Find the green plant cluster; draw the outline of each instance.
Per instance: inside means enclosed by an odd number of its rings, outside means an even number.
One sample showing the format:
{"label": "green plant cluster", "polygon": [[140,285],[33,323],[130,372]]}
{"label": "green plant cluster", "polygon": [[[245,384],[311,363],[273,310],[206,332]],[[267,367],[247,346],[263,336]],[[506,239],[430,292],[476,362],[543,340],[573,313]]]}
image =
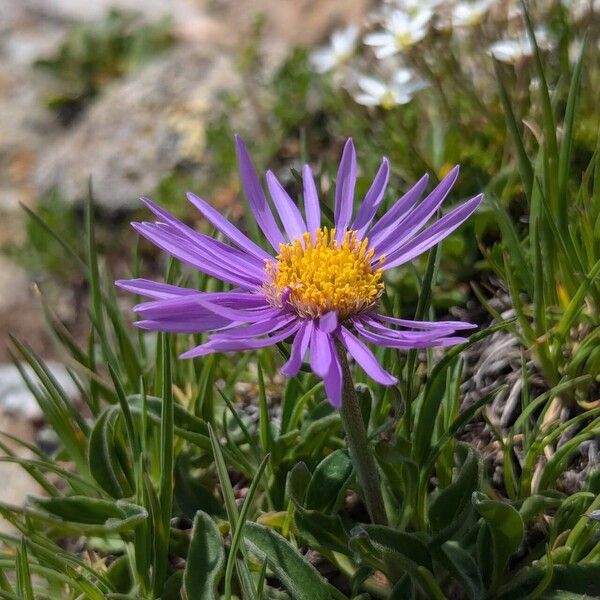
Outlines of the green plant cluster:
{"label": "green plant cluster", "polygon": [[[362,416],[381,477],[388,525],[371,524],[344,437],[339,413],[328,404],[321,384],[307,369],[286,382],[277,372],[289,347],[179,361],[176,356],[191,343],[189,337],[135,333],[116,298],[110,270],[98,255],[91,198],[86,213],[85,250],[81,251],[32,213],[36,228],[68,254],[89,285],[90,332],[86,344],[76,341],[46,305],[47,323],[81,393],[81,408],[73,404],[45,364],[25,342],[13,339],[15,361],[32,367],[35,378],[21,366],[23,376],[59,441],[50,455],[6,433],[0,434],[1,461],[19,463],[46,493],[22,506],[0,504],[0,512],[16,533],[0,535],[0,598],[227,599],[437,599],[600,598],[600,472],[592,457],[578,468],[578,487],[567,490],[563,481],[577,456],[600,435],[598,324],[600,256],[600,169],[590,85],[598,81],[597,63],[586,69],[590,40],[573,66],[546,65],[538,51],[526,67],[539,83],[526,103],[514,102],[514,72],[497,64],[498,112],[480,127],[458,135],[476,114],[468,111],[453,124],[434,119],[424,122],[420,106],[368,114],[334,91],[313,110],[285,111],[286,103],[311,105],[305,53],[295,52],[271,84],[277,93],[263,153],[276,164],[292,139],[305,159],[323,150],[317,178],[322,198],[327,198],[333,175],[332,141],[343,125],[352,134],[370,173],[383,149],[399,167],[394,188],[429,165],[433,174],[441,174],[450,157],[467,162],[459,194],[471,194],[487,181],[488,208],[475,225],[483,256],[458,236],[430,252],[421,265],[389,283],[382,302],[390,313],[433,319],[446,309],[440,293],[479,274],[473,291],[489,312],[488,325],[446,353],[376,349],[377,359],[402,382],[391,389],[372,384],[358,368],[352,368]],[[469,375],[469,357],[499,333],[518,341],[522,355],[517,417],[507,425],[496,422],[487,411],[504,388],[502,381],[475,402],[465,403],[462,384]],[[164,279],[206,291],[219,291],[219,283],[170,262]],[[214,124],[215,156],[226,167],[232,163],[221,137],[230,126],[224,117]],[[513,312],[501,313],[486,295],[491,286],[491,275],[506,291]],[[19,458],[13,444],[21,445],[33,458]],[[131,273],[137,277],[144,266],[136,256]],[[293,172],[287,184],[291,191],[298,185]]]}

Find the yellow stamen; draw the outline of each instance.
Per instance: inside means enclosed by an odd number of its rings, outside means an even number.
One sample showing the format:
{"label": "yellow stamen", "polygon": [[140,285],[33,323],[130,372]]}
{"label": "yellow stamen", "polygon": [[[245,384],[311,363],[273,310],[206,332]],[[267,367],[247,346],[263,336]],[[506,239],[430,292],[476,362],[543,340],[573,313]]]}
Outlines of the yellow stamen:
{"label": "yellow stamen", "polygon": [[276,260],[267,262],[265,292],[270,301],[278,306],[288,303],[300,316],[313,318],[330,311],[336,311],[342,319],[371,307],[376,303],[383,290],[382,269],[383,257],[374,268],[372,264],[374,249],[368,249],[368,239],[360,240],[355,231],[346,232],[340,244],[335,239],[335,229],[330,230],[326,227],[317,231],[314,237],[309,233],[305,233],[302,240],[296,239],[290,244],[280,245],[280,252]]}

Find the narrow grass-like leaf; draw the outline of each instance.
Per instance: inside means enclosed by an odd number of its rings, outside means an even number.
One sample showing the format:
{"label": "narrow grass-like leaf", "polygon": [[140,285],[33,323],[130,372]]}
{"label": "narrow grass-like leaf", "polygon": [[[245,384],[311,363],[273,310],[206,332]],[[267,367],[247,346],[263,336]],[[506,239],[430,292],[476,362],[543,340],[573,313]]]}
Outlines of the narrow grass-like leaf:
{"label": "narrow grass-like leaf", "polygon": [[221,489],[224,500],[229,522],[232,528],[236,527],[238,519],[238,512],[235,500],[235,496],[231,484],[228,473],[226,464],[224,460],[220,445],[209,423],[208,429],[214,457],[216,470],[221,485]]}
{"label": "narrow grass-like leaf", "polygon": [[230,600],[231,596],[231,581],[237,553],[240,546],[245,525],[256,494],[269,460],[270,456],[266,455],[259,466],[255,474],[241,509],[238,521],[232,535],[232,539],[225,571],[225,600]]}
{"label": "narrow grass-like leaf", "polygon": [[259,423],[261,443],[264,452],[267,453],[272,451],[272,433],[268,410],[268,405],[267,401],[263,371],[259,361],[257,363],[259,391],[259,408],[260,412],[259,417]]}
{"label": "narrow grass-like leaf", "polygon": [[501,69],[501,65],[497,59],[493,59],[494,66],[499,87],[500,97],[504,112],[507,126],[516,149],[517,153],[517,161],[519,172],[525,188],[526,196],[530,196],[533,184],[533,169],[525,148],[522,136],[512,106]]}
{"label": "narrow grass-like leaf", "polygon": [[160,359],[162,375],[162,404],[160,434],[160,475],[158,497],[160,516],[160,528],[155,534],[155,558],[153,578],[153,587],[155,595],[161,594],[166,579],[169,557],[169,545],[170,521],[172,516],[174,457],[174,400],[172,390],[171,350],[170,339],[167,334],[161,334],[162,342]]}
{"label": "narrow grass-like leaf", "polygon": [[17,551],[16,558],[16,593],[19,598],[23,600],[35,600],[33,591],[26,544],[24,539]]}

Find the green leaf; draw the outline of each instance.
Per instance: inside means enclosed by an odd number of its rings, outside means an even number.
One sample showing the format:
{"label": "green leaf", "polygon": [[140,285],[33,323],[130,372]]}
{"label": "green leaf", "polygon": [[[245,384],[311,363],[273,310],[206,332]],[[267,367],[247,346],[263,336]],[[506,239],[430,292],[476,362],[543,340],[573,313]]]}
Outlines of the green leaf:
{"label": "green leaf", "polygon": [[188,519],[193,520],[197,511],[200,510],[210,515],[216,515],[221,516],[225,513],[222,501],[214,494],[214,491],[202,483],[199,478],[192,475],[193,468],[189,460],[185,460],[183,456],[180,456],[177,461],[175,471],[175,481],[174,494],[175,500],[179,509]]}
{"label": "green leaf", "polygon": [[315,568],[307,562],[287,540],[271,529],[260,524],[248,522],[245,527],[244,536],[250,550],[262,560],[266,560],[269,567],[294,600],[328,600],[330,596],[325,582]]}
{"label": "green leaf", "polygon": [[225,552],[222,538],[213,520],[205,513],[198,511],[194,520],[191,540],[184,577],[184,587],[188,600],[218,600],[217,587],[222,575],[225,558]]}
{"label": "green leaf", "polygon": [[438,377],[430,386],[426,387],[416,423],[414,432],[412,432],[413,450],[413,459],[419,464],[423,464],[429,454],[433,441],[433,435],[437,414],[444,395],[446,384],[446,377]]}
{"label": "green leaf", "polygon": [[579,492],[565,498],[556,512],[552,525],[552,530],[550,536],[550,540],[555,540],[557,536],[566,531],[573,529],[579,520],[587,511],[595,498],[595,495],[589,492]]}
{"label": "green leaf", "polygon": [[309,483],[306,495],[305,507],[328,514],[334,513],[344,500],[345,493],[353,478],[354,470],[352,462],[346,450],[339,449],[333,452],[318,464]]}
{"label": "green leaf", "polygon": [[487,552],[491,552],[492,586],[496,586],[504,571],[509,559],[519,548],[524,536],[524,527],[522,518],[516,509],[506,503],[489,499],[483,494],[479,492],[473,492],[473,505],[488,526],[493,548],[487,548]]}
{"label": "green leaf", "polygon": [[521,132],[512,108],[512,104],[505,84],[503,75],[501,69],[503,68],[495,58],[493,61],[497,79],[499,86],[500,97],[505,115],[507,127],[517,150],[517,155],[519,172],[524,185],[527,196],[530,196],[533,184],[533,170],[531,162],[526,152]]}
{"label": "green leaf", "polygon": [[[554,565],[552,581],[548,587],[544,590],[542,598],[546,600],[589,600],[600,597],[600,565],[596,564],[564,565]],[[518,598],[529,598],[529,595],[544,578],[546,569],[539,567],[533,567],[523,571],[521,575],[500,588],[497,596],[498,600],[514,600]]]}
{"label": "green leaf", "polygon": [[172,515],[175,452],[174,445],[174,403],[172,384],[171,349],[170,337],[166,334],[161,334],[160,350],[157,357],[161,374],[162,393],[163,399],[161,412],[159,453],[160,471],[158,490],[158,509],[160,514],[155,515],[154,524],[154,552],[153,589],[156,596],[162,592],[167,575],[169,563],[169,548],[170,522]]}
{"label": "green leaf", "polygon": [[458,468],[456,476],[448,487],[442,489],[434,499],[429,510],[429,519],[432,529],[437,532],[449,526],[455,518],[461,514],[466,505],[470,502],[472,494],[477,488],[479,477],[479,464],[475,449],[463,444],[457,446],[456,453],[461,463]]}
{"label": "green leaf", "polygon": [[259,425],[261,444],[264,453],[267,453],[271,451],[273,443],[273,436],[269,414],[263,372],[259,361],[257,363],[259,390]]}
{"label": "green leaf", "polygon": [[148,513],[143,507],[121,500],[114,501],[78,496],[69,497],[43,498],[29,498],[30,503],[69,526],[75,526],[81,530],[90,533],[116,533],[131,530],[148,517]]}
{"label": "green leaf", "polygon": [[287,493],[295,507],[294,521],[299,534],[312,546],[323,549],[331,550],[349,555],[350,551],[348,546],[349,536],[339,516],[326,515],[316,510],[307,510],[304,506],[304,500],[311,477],[310,473],[304,463],[298,463],[288,474],[286,487]]}
{"label": "green leaf", "polygon": [[116,429],[120,415],[116,406],[109,406],[99,417],[89,437],[88,452],[89,469],[94,479],[103,490],[114,498],[122,498],[132,496],[133,490],[129,482],[131,474],[126,474],[123,465],[118,457],[123,454],[122,450],[123,446],[118,438]]}
{"label": "green leaf", "polygon": [[181,600],[182,596],[182,592],[184,573],[182,570],[178,570],[171,574],[165,583],[160,600]]}
{"label": "green leaf", "polygon": [[17,597],[23,600],[35,600],[33,591],[26,545],[24,539],[17,550],[16,561],[16,591]]}
{"label": "green leaf", "polygon": [[256,494],[271,455],[267,454],[262,461],[255,474],[247,494],[240,512],[238,521],[232,534],[231,544],[225,570],[225,599],[230,600],[231,596],[231,580],[237,552],[242,542],[242,537],[245,525]]}
{"label": "green leaf", "polygon": [[465,550],[455,541],[447,541],[434,551],[434,557],[460,584],[471,600],[482,600],[485,596],[485,591],[481,575],[475,562],[469,553]]}
{"label": "green leaf", "polygon": [[414,533],[401,532],[385,526],[377,525],[365,525],[360,527],[361,530],[365,531],[369,539],[377,549],[384,553],[386,553],[397,559],[401,557],[403,566],[408,561],[432,571],[432,566],[431,555],[427,545],[420,536]]}
{"label": "green leaf", "polygon": [[[177,436],[193,443],[204,450],[210,450],[211,448],[206,421],[194,415],[175,402],[173,406],[174,412],[174,431]],[[146,414],[148,421],[156,425],[160,423],[162,404],[162,399],[154,396],[146,396],[146,402],[147,410]],[[130,395],[127,399],[132,411],[137,414],[142,414],[143,402],[141,395],[138,394],[134,395]]]}

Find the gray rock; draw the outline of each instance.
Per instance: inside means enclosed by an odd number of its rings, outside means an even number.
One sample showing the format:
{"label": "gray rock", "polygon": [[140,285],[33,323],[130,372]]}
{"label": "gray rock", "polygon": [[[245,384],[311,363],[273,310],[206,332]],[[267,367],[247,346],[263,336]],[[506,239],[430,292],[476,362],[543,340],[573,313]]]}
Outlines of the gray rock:
{"label": "gray rock", "polygon": [[26,271],[5,257],[0,254],[0,313],[11,309],[28,301],[31,297],[30,286],[30,280]]}
{"label": "gray rock", "polygon": [[91,1],[73,0],[18,0],[28,5],[31,9],[50,18],[77,21],[91,21],[103,18],[111,8],[116,8],[138,12],[150,19],[157,19],[170,14],[197,8],[193,0],[95,0]]}
{"label": "gray rock", "polygon": [[[43,491],[37,482],[25,471],[21,465],[3,460],[0,464],[0,480],[2,484],[0,488],[0,502],[15,505],[22,505],[27,495],[40,495]],[[8,433],[21,442],[31,444],[35,443],[35,429],[33,423],[22,417],[8,414],[0,407],[0,431]],[[1,436],[2,441],[17,458],[36,459],[35,455],[23,445],[4,436]],[[17,533],[6,519],[0,517],[0,533]]]}
{"label": "gray rock", "polygon": [[163,177],[179,164],[200,164],[204,150],[206,122],[217,101],[219,93],[238,85],[239,79],[231,59],[223,53],[184,46],[110,87],[67,134],[47,150],[36,171],[36,184],[39,192],[43,193],[54,187],[69,201],[85,198],[88,178],[92,177],[96,200],[104,209],[113,210],[135,206],[140,195],[152,192]]}
{"label": "gray rock", "polygon": [[[17,367],[11,364],[0,365],[0,408],[3,413],[19,416],[31,421],[39,420],[44,416],[34,397],[23,380]],[[57,362],[49,361],[45,363],[69,398],[75,400],[78,395],[78,390],[65,368]],[[27,374],[31,377],[33,381],[37,381],[36,376],[28,365],[24,365]]]}

